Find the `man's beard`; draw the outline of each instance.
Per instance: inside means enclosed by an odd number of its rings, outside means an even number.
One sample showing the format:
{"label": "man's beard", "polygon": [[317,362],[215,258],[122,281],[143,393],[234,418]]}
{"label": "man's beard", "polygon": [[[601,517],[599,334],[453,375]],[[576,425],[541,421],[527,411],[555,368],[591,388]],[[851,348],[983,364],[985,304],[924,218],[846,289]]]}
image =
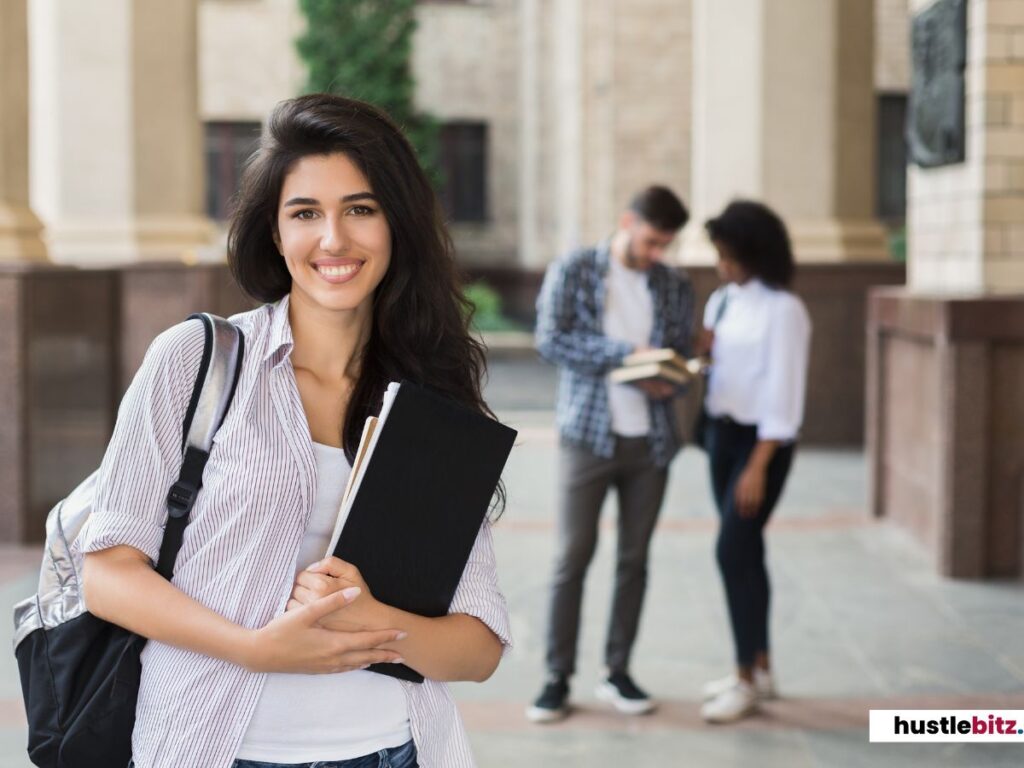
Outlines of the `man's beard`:
{"label": "man's beard", "polygon": [[633,240],[630,235],[625,244],[625,256],[624,260],[627,267],[634,270],[644,270],[648,269],[650,265],[648,261],[637,257],[634,253],[633,248]]}

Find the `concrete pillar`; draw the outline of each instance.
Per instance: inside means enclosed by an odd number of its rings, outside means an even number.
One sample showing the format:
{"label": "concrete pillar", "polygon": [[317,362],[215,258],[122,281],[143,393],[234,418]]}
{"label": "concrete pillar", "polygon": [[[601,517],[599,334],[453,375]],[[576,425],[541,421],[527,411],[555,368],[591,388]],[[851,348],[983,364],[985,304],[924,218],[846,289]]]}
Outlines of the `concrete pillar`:
{"label": "concrete pillar", "polygon": [[873,216],[875,164],[873,54],[873,3],[844,0],[693,0],[693,166],[692,197],[695,216],[684,261],[710,259],[706,242],[701,248],[703,219],[720,211],[733,197],[759,198],[777,210],[788,223],[798,261],[838,262],[882,260],[888,257],[883,229]]}
{"label": "concrete pillar", "polygon": [[520,174],[521,229],[520,262],[527,267],[542,266],[574,247],[593,243],[614,231],[620,213],[637,190],[651,183],[664,183],[686,198],[689,186],[689,100],[688,43],[690,31],[690,0],[523,0],[523,20],[522,143],[524,159]]}
{"label": "concrete pillar", "polygon": [[203,213],[203,143],[198,108],[197,57],[197,0],[140,3],[129,0],[34,0],[31,7],[33,168],[32,202],[47,225],[51,256],[56,261],[83,264],[162,260],[190,260],[198,247],[210,241],[214,229]]}
{"label": "concrete pillar", "polygon": [[569,81],[563,99],[574,93],[578,108],[576,136],[564,144],[577,156],[574,189],[578,202],[576,231],[580,242],[591,243],[609,234],[616,226],[619,214],[638,190],[652,183],[665,184],[686,200],[690,185],[689,72],[690,0],[588,0],[579,7],[578,23],[582,31],[575,82]]}
{"label": "concrete pillar", "polygon": [[29,206],[28,147],[28,106],[29,102],[27,0],[8,0],[0,4],[0,228],[0,261],[39,262],[46,261],[46,250],[40,237],[41,225]]}

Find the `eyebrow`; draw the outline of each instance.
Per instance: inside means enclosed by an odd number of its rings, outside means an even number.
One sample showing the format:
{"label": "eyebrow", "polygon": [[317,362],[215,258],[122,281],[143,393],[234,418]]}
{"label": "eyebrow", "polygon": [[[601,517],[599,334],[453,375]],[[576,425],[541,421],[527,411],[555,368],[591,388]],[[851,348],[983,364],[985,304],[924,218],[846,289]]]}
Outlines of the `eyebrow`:
{"label": "eyebrow", "polygon": [[[343,203],[347,203],[365,199],[373,200],[379,202],[377,196],[372,193],[367,191],[346,195],[339,200]],[[283,207],[303,205],[318,205],[319,201],[315,198],[299,197],[294,197],[285,202]]]}

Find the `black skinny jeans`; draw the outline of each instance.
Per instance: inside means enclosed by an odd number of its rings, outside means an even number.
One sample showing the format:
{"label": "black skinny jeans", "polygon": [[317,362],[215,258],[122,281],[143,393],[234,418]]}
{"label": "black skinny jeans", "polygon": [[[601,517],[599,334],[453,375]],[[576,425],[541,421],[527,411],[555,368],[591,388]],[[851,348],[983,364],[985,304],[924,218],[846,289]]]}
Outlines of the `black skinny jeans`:
{"label": "black skinny jeans", "polygon": [[737,665],[745,667],[752,666],[757,653],[769,651],[768,628],[769,620],[770,584],[765,562],[764,528],[780,496],[791,465],[795,446],[791,444],[778,446],[767,468],[764,500],[755,517],[746,518],[740,517],[735,500],[735,487],[757,442],[757,427],[737,423],[727,419],[710,418],[708,425],[707,441],[712,487],[721,522],[716,548],[716,556],[724,583],[734,640]]}

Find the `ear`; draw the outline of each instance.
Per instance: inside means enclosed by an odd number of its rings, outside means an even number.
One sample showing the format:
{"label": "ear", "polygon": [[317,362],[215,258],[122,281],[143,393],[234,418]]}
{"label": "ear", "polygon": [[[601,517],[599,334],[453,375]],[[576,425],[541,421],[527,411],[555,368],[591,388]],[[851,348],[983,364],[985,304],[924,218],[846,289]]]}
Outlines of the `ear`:
{"label": "ear", "polygon": [[619,228],[623,230],[629,230],[636,224],[637,216],[634,211],[627,209],[620,214],[619,224]]}
{"label": "ear", "polygon": [[276,221],[271,223],[271,227],[272,239],[280,254],[283,256],[283,249],[279,232]]}

